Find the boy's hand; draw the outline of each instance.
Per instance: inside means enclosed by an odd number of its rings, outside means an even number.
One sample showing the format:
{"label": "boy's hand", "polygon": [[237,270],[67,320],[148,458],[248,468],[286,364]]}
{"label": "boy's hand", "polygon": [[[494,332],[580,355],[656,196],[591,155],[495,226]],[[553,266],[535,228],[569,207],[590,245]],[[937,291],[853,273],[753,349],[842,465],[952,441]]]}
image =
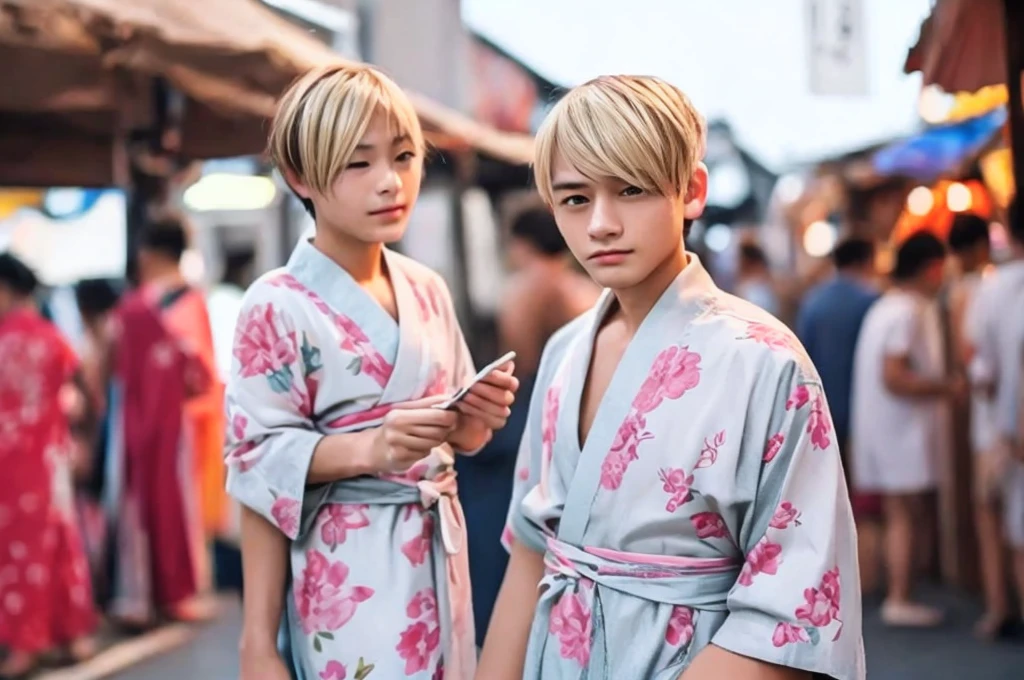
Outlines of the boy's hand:
{"label": "boy's hand", "polygon": [[372,466],[375,472],[392,474],[404,472],[431,453],[432,449],[446,442],[458,420],[458,413],[431,408],[435,404],[443,402],[445,397],[435,396],[398,405],[386,415],[374,441]]}
{"label": "boy's hand", "polygon": [[509,362],[504,365],[473,386],[465,396],[455,407],[459,414],[458,426],[450,435],[448,441],[459,451],[474,451],[486,444],[493,432],[504,427],[510,414],[510,407],[514,401],[519,382],[512,373],[514,369],[514,362]]}

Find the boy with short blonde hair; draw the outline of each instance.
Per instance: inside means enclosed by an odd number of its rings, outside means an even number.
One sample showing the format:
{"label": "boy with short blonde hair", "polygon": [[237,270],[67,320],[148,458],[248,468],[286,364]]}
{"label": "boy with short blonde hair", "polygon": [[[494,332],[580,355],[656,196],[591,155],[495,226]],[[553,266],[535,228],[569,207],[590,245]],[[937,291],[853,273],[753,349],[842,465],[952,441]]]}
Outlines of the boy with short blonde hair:
{"label": "boy with short blonde hair", "polygon": [[474,676],[475,648],[463,519],[457,496],[452,453],[477,451],[506,420],[517,384],[509,363],[476,385],[452,411],[431,408],[469,381],[475,372],[445,284],[435,272],[385,247],[403,237],[422,179],[424,140],[416,114],[406,95],[383,74],[367,66],[341,65],[317,69],[295,84],[282,100],[270,136],[270,151],[287,181],[317,221],[313,239],[300,242],[287,265],[260,278],[246,294],[235,337],[234,364],[228,387],[228,490],[243,504],[242,547],[245,575],[245,616],[241,660],[242,680],[286,680],[289,671],[277,654],[275,639],[282,612],[281,597],[290,573],[286,618],[292,657],[299,677],[333,680],[365,677],[469,680]]}
{"label": "boy with short blonde hair", "polygon": [[772,316],[718,289],[696,256],[684,251],[683,225],[702,214],[707,192],[704,121],[682,91],[655,77],[601,77],[567,93],[537,133],[536,182],[571,250],[593,279],[607,289],[595,308],[558,332],[547,344],[537,377],[505,539],[512,556],[481,658],[479,677],[496,680],[584,677],[676,679],[807,678],[814,673],[845,680],[864,678],[855,530],[831,420],[818,374],[794,336]]}

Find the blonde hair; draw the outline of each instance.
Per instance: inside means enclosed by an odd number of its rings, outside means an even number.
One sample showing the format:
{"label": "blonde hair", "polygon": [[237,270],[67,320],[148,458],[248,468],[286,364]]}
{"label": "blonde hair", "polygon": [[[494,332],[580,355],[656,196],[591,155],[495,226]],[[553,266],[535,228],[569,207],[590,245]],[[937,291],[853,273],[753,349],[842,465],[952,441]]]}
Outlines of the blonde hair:
{"label": "blonde hair", "polygon": [[540,127],[536,138],[534,168],[538,191],[549,206],[553,204],[551,172],[555,153],[559,154],[580,173],[592,179],[614,177],[654,193],[683,192],[695,168],[704,156],[706,141],[706,125],[703,117],[682,91],[658,78],[646,76],[603,76],[572,89],[558,102]]}
{"label": "blonde hair", "polygon": [[290,170],[304,183],[318,193],[326,193],[334,180],[349,161],[375,114],[381,113],[386,116],[398,135],[407,135],[419,153],[424,149],[423,133],[415,109],[406,94],[388,77],[374,68],[358,64],[334,64],[314,69],[296,81],[280,99],[269,137],[269,153],[278,168]]}

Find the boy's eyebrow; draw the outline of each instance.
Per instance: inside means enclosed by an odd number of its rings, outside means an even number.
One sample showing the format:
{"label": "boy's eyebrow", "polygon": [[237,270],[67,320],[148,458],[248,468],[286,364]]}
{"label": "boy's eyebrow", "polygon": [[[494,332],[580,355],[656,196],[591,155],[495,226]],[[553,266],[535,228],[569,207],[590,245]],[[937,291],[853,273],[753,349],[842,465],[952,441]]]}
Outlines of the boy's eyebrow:
{"label": "boy's eyebrow", "polygon": [[590,186],[588,183],[580,181],[564,181],[560,182],[552,183],[552,191],[579,190],[585,189]]}
{"label": "boy's eyebrow", "polygon": [[[401,134],[394,137],[391,142],[392,146],[396,146],[411,140],[410,134]],[[359,143],[356,147],[355,151],[368,151],[374,148],[374,144]]]}

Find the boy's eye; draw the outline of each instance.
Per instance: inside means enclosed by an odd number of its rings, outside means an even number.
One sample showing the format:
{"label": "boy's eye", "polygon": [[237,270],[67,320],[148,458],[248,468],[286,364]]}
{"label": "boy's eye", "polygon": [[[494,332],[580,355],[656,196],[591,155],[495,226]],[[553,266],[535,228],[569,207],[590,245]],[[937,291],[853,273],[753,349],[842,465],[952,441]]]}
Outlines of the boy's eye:
{"label": "boy's eye", "polygon": [[406,151],[398,155],[396,160],[399,162],[407,162],[412,160],[417,155],[411,151]]}
{"label": "boy's eye", "polygon": [[625,196],[636,196],[641,195],[645,192],[641,188],[634,186],[627,186],[621,193]]}
{"label": "boy's eye", "polygon": [[345,167],[348,169],[354,169],[367,168],[370,166],[369,162],[363,161],[355,161],[350,163]]}
{"label": "boy's eye", "polygon": [[584,204],[587,200],[585,196],[579,195],[572,195],[563,199],[560,203],[567,206],[576,206]]}

